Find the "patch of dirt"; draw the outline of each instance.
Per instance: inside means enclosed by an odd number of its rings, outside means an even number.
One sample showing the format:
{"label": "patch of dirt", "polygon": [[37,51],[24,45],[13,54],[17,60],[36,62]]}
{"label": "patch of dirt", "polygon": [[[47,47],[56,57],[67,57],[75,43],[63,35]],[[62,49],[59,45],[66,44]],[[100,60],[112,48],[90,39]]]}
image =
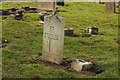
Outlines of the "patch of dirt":
{"label": "patch of dirt", "polygon": [[95,70],[97,69],[93,68],[96,66],[92,65],[95,66],[92,68],[90,69],[92,70],[80,71],[82,72],[77,72],[70,68],[70,63],[67,63],[63,61],[64,62],[60,65],[53,63],[40,60],[35,60],[32,62],[38,64],[48,67],[52,67],[50,68],[56,69],[63,70],[70,73],[74,73],[78,75],[85,75],[94,76],[103,72],[105,70],[99,69]]}

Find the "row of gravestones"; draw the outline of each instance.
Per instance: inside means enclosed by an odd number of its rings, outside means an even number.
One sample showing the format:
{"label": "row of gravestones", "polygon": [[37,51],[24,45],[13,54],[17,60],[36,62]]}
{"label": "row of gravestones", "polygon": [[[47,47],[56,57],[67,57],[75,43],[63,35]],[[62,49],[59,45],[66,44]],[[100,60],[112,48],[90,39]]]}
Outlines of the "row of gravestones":
{"label": "row of gravestones", "polygon": [[[39,11],[43,11],[46,10],[44,11],[49,10],[54,10],[55,6],[55,2],[38,2],[38,9]],[[115,13],[115,7],[116,9],[115,2],[106,2],[105,5],[105,13]],[[0,14],[4,14],[2,15],[7,14],[11,14],[15,13],[16,9],[17,10],[19,9],[13,8],[9,9],[0,9]],[[21,8],[25,10],[25,12],[35,12],[36,14],[37,10],[36,8],[29,8],[29,6],[24,6]],[[60,4],[64,5],[64,2],[60,2],[56,4]],[[120,2],[118,2],[118,5],[120,9]]]}
{"label": "row of gravestones", "polygon": [[[46,10],[53,10],[55,7],[55,2],[53,1],[54,2],[50,1],[52,2],[38,2],[38,10],[43,10],[41,11]],[[110,0],[107,2],[105,2],[105,13],[115,13],[115,9],[116,7],[115,2],[110,2]],[[64,0],[63,1],[63,2],[56,3],[59,5],[64,5]],[[120,2],[117,2],[118,6],[117,4],[118,8],[120,8]],[[101,0],[97,1],[100,3],[101,3]],[[60,0],[58,0],[58,1],[59,1]],[[95,1],[96,1],[97,0],[95,0]]]}
{"label": "row of gravestones", "polygon": [[29,8],[29,6],[22,6],[22,8],[20,9],[16,8],[4,9],[0,9],[0,15],[4,15],[15,14],[18,12],[16,11],[23,10],[24,10],[24,13],[29,12],[33,13],[37,13],[37,9],[35,8]]}

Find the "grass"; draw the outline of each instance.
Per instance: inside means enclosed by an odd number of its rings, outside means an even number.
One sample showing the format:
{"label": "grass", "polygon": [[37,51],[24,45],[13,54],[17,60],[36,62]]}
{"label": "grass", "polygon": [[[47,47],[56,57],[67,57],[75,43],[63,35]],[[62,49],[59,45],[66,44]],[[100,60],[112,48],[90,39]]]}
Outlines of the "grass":
{"label": "grass", "polygon": [[[43,26],[39,27],[35,26],[40,20],[37,14],[38,13],[25,13],[24,17],[24,21],[18,20],[9,21],[9,16],[2,16],[2,41],[4,46],[7,46],[2,49],[2,62],[3,72],[2,74],[3,78],[117,78],[118,76],[118,44],[115,42],[118,41],[118,15],[117,13],[113,14],[108,14],[104,13],[104,4],[100,4],[87,2],[72,2],[70,3],[64,3],[69,5],[67,6],[58,6],[60,11],[62,11],[57,14],[65,18],[65,28],[74,28],[74,32],[80,36],[76,37],[65,37],[64,44],[63,59],[68,59],[65,61],[71,61],[74,59],[81,59],[88,60],[93,59],[95,64],[100,68],[106,71],[104,71],[104,72],[95,76],[79,75],[77,75],[73,73],[69,73],[62,70],[59,70],[48,67],[43,66],[39,64],[32,63],[32,56],[36,56],[41,60],[42,51],[43,33]],[[35,2],[3,2],[2,4],[2,8],[8,8],[13,7],[20,8],[23,6],[37,7],[37,3]],[[86,30],[86,28],[92,26],[97,26],[99,29],[99,34],[104,34],[102,35],[92,35],[87,37],[83,37],[81,34],[81,30]],[[4,40],[8,40],[8,43],[4,43]]]}

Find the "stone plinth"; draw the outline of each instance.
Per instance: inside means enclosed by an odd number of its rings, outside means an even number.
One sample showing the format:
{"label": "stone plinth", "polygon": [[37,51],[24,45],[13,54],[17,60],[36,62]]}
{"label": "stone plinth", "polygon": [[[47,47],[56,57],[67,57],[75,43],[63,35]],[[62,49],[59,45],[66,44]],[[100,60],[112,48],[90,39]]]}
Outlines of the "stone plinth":
{"label": "stone plinth", "polygon": [[62,62],[63,51],[64,39],[64,25],[65,21],[64,18],[58,16],[54,16],[48,15],[50,16],[45,16],[44,21],[44,27],[43,42],[43,47],[42,60],[52,62],[57,64],[61,64]]}
{"label": "stone plinth", "polygon": [[98,28],[94,26],[92,27],[88,27],[88,33],[93,34],[98,34]]}
{"label": "stone plinth", "polygon": [[73,28],[65,28],[64,30],[65,36],[73,36],[74,35],[74,31]]}

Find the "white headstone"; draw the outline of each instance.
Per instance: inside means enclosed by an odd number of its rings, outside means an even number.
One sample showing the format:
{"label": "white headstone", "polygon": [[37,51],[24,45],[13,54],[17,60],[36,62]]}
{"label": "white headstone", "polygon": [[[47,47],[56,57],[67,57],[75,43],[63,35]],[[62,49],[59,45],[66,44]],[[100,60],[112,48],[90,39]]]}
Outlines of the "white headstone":
{"label": "white headstone", "polygon": [[64,25],[65,21],[63,17],[55,16],[48,15],[50,16],[45,16],[44,19],[44,27],[43,42],[43,50],[42,59],[46,61],[52,62],[57,64],[61,64],[62,62],[63,51],[64,39]]}

